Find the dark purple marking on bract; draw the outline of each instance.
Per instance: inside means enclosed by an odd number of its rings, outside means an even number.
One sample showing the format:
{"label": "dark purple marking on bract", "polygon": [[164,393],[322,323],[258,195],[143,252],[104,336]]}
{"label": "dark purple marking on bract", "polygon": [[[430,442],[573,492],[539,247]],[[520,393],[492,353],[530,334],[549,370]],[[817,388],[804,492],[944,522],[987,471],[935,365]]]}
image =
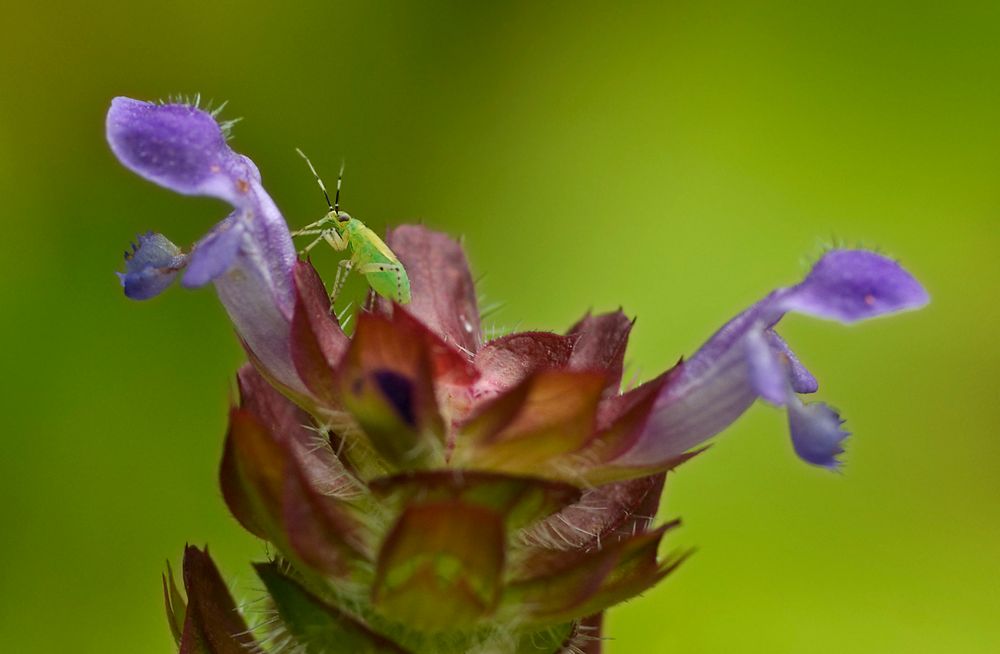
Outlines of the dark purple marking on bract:
{"label": "dark purple marking on bract", "polygon": [[391,370],[383,369],[372,372],[372,377],[384,396],[395,408],[400,417],[411,427],[416,427],[416,419],[414,407],[414,389],[412,381],[405,376]]}

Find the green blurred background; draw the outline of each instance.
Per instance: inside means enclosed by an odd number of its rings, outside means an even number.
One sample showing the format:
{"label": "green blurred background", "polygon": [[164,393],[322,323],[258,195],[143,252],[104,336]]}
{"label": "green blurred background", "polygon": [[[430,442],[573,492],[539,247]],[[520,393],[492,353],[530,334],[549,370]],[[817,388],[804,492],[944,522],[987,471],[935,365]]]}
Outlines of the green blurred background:
{"label": "green blurred background", "polygon": [[[152,227],[189,244],[227,211],[219,202],[176,196],[137,179],[114,161],[103,139],[104,111],[117,93],[148,99],[193,92],[230,101],[226,117],[243,116],[233,146],[254,157],[273,196],[295,226],[320,217],[325,205],[293,147],[302,146],[330,179],[346,157],[344,208],[376,227],[418,219],[464,237],[487,296],[508,301],[497,324],[563,330],[587,309],[623,308],[639,318],[628,354],[631,372],[646,379],[697,347],[724,320],[778,284],[793,283],[824,245],[834,240],[878,246],[903,260],[934,296],[928,310],[850,328],[791,316],[782,331],[822,382],[821,396],[842,409],[853,432],[844,476],[809,468],[794,459],[781,412],[757,405],[710,450],[669,479],[663,514],[685,518],[671,544],[698,547],[700,552],[660,587],[609,615],[610,654],[638,652],[1000,652],[1000,459],[998,369],[1000,94],[1000,3],[663,2],[653,8],[573,3],[171,3],[11,3],[5,7],[0,52],[0,187],[3,221],[0,291],[3,384],[0,471],[0,633],[7,652],[170,652],[171,645],[160,602],[159,574],[165,558],[176,562],[185,542],[207,543],[242,595],[255,585],[248,563],[263,551],[226,513],[215,480],[229,392],[242,355],[213,293],[173,290],[149,304],[127,302],[112,275],[132,234]],[[324,253],[318,263],[331,272],[336,258]]]}

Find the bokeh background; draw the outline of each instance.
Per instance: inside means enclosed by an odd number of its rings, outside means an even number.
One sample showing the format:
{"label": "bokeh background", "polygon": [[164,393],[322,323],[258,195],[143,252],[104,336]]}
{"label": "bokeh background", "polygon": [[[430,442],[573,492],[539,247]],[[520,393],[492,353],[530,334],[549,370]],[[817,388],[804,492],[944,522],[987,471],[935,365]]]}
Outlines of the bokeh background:
{"label": "bokeh background", "polygon": [[[662,515],[685,519],[671,545],[698,547],[699,553],[656,590],[610,613],[608,653],[835,652],[1000,652],[1000,396],[998,392],[1000,255],[1000,4],[993,2],[663,2],[651,8],[614,3],[238,2],[175,1],[158,3],[6,3],[0,47],[0,196],[2,200],[0,458],[0,632],[6,652],[169,653],[172,646],[161,607],[159,576],[165,558],[177,562],[185,542],[207,543],[242,595],[255,586],[248,563],[263,551],[226,513],[215,480],[233,374],[242,356],[213,292],[175,289],[148,304],[127,302],[112,275],[131,236],[152,227],[189,244],[227,211],[219,202],[175,196],[129,174],[110,156],[103,137],[103,112],[117,93],[152,99],[179,92],[229,100],[228,117],[243,116],[233,144],[258,162],[268,188],[294,226],[320,217],[323,201],[293,147],[302,146],[331,181],[342,157],[347,161],[343,207],[377,227],[417,219],[464,237],[484,294],[507,303],[495,324],[563,330],[587,310],[624,309],[639,318],[628,354],[632,374],[647,379],[694,349],[723,321],[776,285],[794,282],[830,242],[874,245],[900,258],[929,287],[934,303],[923,311],[849,328],[791,316],[782,331],[822,381],[821,397],[841,408],[854,432],[843,476],[809,468],[794,459],[781,412],[758,405],[700,457],[669,478]],[[337,259],[324,252],[318,264],[331,273]]]}

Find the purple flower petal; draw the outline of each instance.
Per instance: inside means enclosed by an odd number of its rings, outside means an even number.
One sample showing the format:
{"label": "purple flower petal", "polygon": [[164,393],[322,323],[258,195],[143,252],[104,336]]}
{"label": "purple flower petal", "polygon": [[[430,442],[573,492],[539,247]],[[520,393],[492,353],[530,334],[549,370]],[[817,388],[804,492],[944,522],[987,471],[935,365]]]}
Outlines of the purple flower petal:
{"label": "purple flower petal", "polygon": [[245,347],[250,351],[271,378],[291,391],[303,395],[307,394],[306,387],[296,372],[291,356],[290,339],[290,318],[275,301],[273,294],[269,293],[270,278],[266,277],[264,269],[248,256],[241,253],[233,267],[233,272],[217,279],[215,283],[217,293]]}
{"label": "purple flower petal", "polygon": [[897,263],[878,254],[861,251],[839,250],[826,254],[799,285],[775,291],[728,322],[688,360],[655,401],[648,423],[632,447],[615,461],[615,465],[640,467],[648,471],[657,461],[664,464],[722,430],[742,414],[759,397],[788,408],[794,446],[800,457],[811,464],[833,468],[844,437],[839,417],[823,404],[802,405],[794,393],[812,393],[819,387],[817,382],[772,328],[786,312],[794,311],[848,323],[897,311],[918,308],[928,302],[928,295],[916,280]]}
{"label": "purple flower petal", "polygon": [[836,470],[840,464],[836,457],[843,452],[842,441],[851,434],[841,428],[843,421],[837,413],[824,403],[811,403],[805,404],[794,398],[787,407],[789,425],[794,449],[800,458],[812,464]]}
{"label": "purple flower petal", "polygon": [[816,392],[819,388],[817,379],[805,367],[783,339],[775,331],[768,329],[765,334],[775,352],[787,365],[789,369],[789,380],[793,390],[797,393],[807,394]]}
{"label": "purple flower petal", "polygon": [[137,243],[132,245],[132,250],[125,253],[126,271],[118,274],[127,297],[136,300],[144,300],[156,296],[168,287],[186,263],[186,257],[178,247],[161,234],[152,232],[137,236]]}
{"label": "purple flower petal", "polygon": [[644,428],[630,448],[615,460],[613,464],[643,470],[648,474],[655,471],[657,464],[668,463],[726,428],[748,409],[757,397],[754,387],[749,382],[747,359],[743,347],[732,347],[717,359],[712,367],[703,369],[700,374],[689,374],[688,361],[680,364],[676,375],[667,383],[654,403]]}
{"label": "purple flower petal", "polygon": [[780,406],[784,404],[788,396],[789,380],[789,374],[776,354],[763,330],[757,329],[748,331],[744,338],[744,344],[747,369],[750,384],[756,394],[772,404]]}
{"label": "purple flower petal", "polygon": [[148,103],[124,97],[115,97],[108,113],[106,123],[108,142],[121,162],[142,177],[182,194],[214,196],[239,206],[249,190],[250,181],[258,174],[255,167],[248,167],[245,159],[231,150],[219,125],[209,113],[188,105]]}
{"label": "purple flower petal", "polygon": [[[291,272],[296,256],[287,226],[277,208],[262,187],[259,171],[250,159],[231,150],[227,144],[221,127],[212,115],[195,107],[178,104],[161,105],[119,97],[114,99],[107,116],[107,139],[116,156],[128,167],[141,176],[182,194],[212,196],[228,201],[236,210],[223,225],[238,221],[244,223],[245,235],[243,250],[256,252],[256,256],[243,262],[263,267],[261,276],[269,281],[270,290],[286,315],[290,316],[294,300]],[[206,261],[197,267],[203,271],[222,268],[224,259],[213,264]],[[189,284],[205,276],[192,273]],[[224,247],[219,253],[228,254],[231,250]]]}
{"label": "purple flower petal", "polygon": [[[107,139],[113,151],[125,165],[143,177],[182,194],[217,197],[230,203],[235,210],[196,245],[182,283],[189,288],[212,282],[246,347],[274,381],[296,394],[307,392],[292,365],[288,340],[295,299],[292,270],[297,258],[288,228],[274,202],[263,189],[258,168],[247,158],[229,149],[222,128],[212,115],[195,107],[178,104],[162,105],[115,97],[107,117]],[[169,281],[162,276],[152,281],[137,276],[141,295],[159,292]]]}
{"label": "purple flower petal", "polygon": [[791,289],[779,302],[781,309],[848,323],[893,312],[918,308],[928,304],[929,296],[920,284],[895,261],[871,252],[856,250],[833,250],[822,257],[803,282]]}
{"label": "purple flower petal", "polygon": [[237,256],[244,237],[244,224],[237,219],[236,211],[221,222],[195,245],[181,284],[187,288],[197,288],[215,280],[229,269]]}

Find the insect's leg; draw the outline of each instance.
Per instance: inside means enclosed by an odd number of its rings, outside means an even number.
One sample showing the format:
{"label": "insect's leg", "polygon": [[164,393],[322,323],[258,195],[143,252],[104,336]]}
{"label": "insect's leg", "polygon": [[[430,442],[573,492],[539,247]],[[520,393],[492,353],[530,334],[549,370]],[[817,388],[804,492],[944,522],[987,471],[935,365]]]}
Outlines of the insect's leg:
{"label": "insect's leg", "polygon": [[[324,239],[324,232],[320,231],[319,236],[303,249],[299,251],[299,256],[303,256],[308,254],[312,249]],[[310,233],[316,233],[315,231]]]}
{"label": "insect's leg", "polygon": [[349,241],[342,236],[336,229],[332,229],[328,230],[325,230],[322,236],[330,245],[335,251],[341,252],[347,249]]}
{"label": "insect's leg", "polygon": [[298,230],[293,233],[293,237],[310,236],[321,236],[330,232],[335,231],[329,228],[324,229],[320,229]]}
{"label": "insect's leg", "polygon": [[322,218],[299,229],[292,232],[292,236],[300,236],[311,230],[321,229],[326,225],[333,222],[337,218],[333,217],[328,213]]}
{"label": "insect's leg", "polygon": [[396,289],[395,300],[399,302],[402,298],[402,277],[403,269],[402,264],[398,263],[369,263],[358,266],[358,273],[365,275],[374,272],[394,272],[396,277]]}
{"label": "insect's leg", "polygon": [[304,229],[293,233],[293,236],[318,236],[309,245],[299,251],[299,255],[303,256],[307,254],[321,241],[325,241],[336,251],[343,251],[348,247],[349,241],[341,236],[336,229],[331,228],[329,229]]}
{"label": "insect's leg", "polygon": [[333,287],[330,293],[330,310],[334,312],[334,304],[341,291],[354,264],[353,259],[344,259],[338,263],[338,268]]}

